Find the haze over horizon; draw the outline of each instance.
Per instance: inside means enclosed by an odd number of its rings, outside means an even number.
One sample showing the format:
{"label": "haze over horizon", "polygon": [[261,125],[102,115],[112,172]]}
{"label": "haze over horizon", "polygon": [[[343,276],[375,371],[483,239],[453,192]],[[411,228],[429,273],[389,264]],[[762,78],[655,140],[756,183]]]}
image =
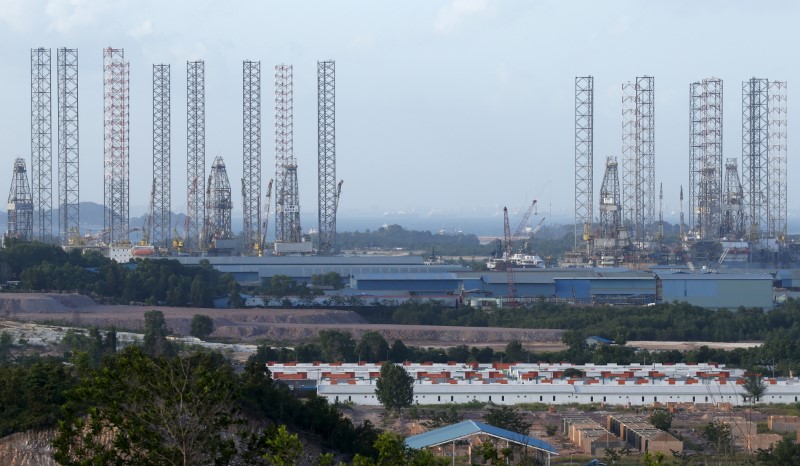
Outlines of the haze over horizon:
{"label": "haze over horizon", "polygon": [[[724,157],[741,158],[741,82],[753,76],[788,82],[789,224],[799,217],[792,148],[797,129],[792,91],[799,64],[790,55],[800,5],[794,2],[690,1],[539,2],[478,0],[416,1],[402,3],[359,1],[290,3],[273,1],[226,4],[208,1],[1,0],[0,5],[0,37],[7,45],[0,50],[0,139],[4,145],[0,175],[0,192],[7,193],[14,157],[25,157],[30,169],[30,48],[79,48],[81,201],[103,202],[103,138],[102,47],[124,48],[131,67],[131,216],[145,212],[152,169],[152,65],[160,62],[172,65],[172,211],[186,211],[186,60],[203,59],[206,71],[206,172],[215,155],[223,156],[234,191],[234,217],[241,218],[242,126],[242,60],[262,61],[262,190],[274,175],[273,68],[278,63],[294,64],[295,150],[303,217],[317,215],[316,61],[336,60],[337,177],[344,180],[340,209],[341,218],[501,217],[503,205],[521,211],[536,197],[541,211],[568,224],[573,216],[574,156],[574,76],[595,76],[594,189],[596,203],[606,155],[621,155],[621,84],[643,75],[655,76],[656,182],[664,184],[664,220],[678,221],[678,189],[689,184],[688,93],[690,82],[713,76],[725,80]],[[54,169],[57,152],[57,124],[53,119]]]}

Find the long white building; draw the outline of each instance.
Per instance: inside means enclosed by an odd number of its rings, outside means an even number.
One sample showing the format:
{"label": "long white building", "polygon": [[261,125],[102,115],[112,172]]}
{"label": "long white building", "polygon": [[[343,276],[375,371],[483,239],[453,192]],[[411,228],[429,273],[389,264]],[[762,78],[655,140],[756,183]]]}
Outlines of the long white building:
{"label": "long white building", "polygon": [[[539,402],[553,405],[602,403],[608,405],[632,406],[674,403],[699,403],[744,405],[744,371],[715,364],[592,365],[552,364],[545,363],[529,364],[459,364],[416,364],[404,363],[404,367],[415,380],[413,402],[422,405],[477,401],[508,405]],[[380,405],[374,393],[381,365],[372,363],[344,364],[335,363],[283,364],[271,364],[267,365],[275,380],[293,381],[317,392],[331,402],[350,402],[363,405]],[[800,378],[764,378],[769,387],[761,403],[792,403],[800,401]],[[564,376],[568,369],[578,370],[579,376]]]}

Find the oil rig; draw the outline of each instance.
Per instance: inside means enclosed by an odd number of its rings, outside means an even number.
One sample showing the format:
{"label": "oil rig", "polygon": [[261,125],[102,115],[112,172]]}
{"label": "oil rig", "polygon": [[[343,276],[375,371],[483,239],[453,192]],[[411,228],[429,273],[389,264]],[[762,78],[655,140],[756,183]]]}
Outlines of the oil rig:
{"label": "oil rig", "polygon": [[776,265],[790,260],[792,244],[787,242],[787,82],[756,78],[742,82],[742,136],[741,159],[723,157],[723,80],[713,77],[691,83],[689,87],[689,136],[688,223],[684,222],[684,190],[680,190],[681,213],[678,230],[666,234],[663,218],[663,190],[659,185],[657,197],[655,170],[655,89],[653,77],[643,76],[622,85],[621,168],[616,156],[607,156],[597,205],[599,217],[594,216],[593,178],[594,126],[594,76],[575,77],[575,249],[565,257],[565,265],[644,268],[656,265],[677,264],[713,266],[737,266],[749,262]]}

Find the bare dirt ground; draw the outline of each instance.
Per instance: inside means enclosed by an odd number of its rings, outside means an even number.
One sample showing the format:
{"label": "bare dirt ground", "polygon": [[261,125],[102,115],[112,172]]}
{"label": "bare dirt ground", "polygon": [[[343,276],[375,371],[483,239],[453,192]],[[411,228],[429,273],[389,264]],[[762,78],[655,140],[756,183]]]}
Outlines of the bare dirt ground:
{"label": "bare dirt ground", "polygon": [[742,348],[746,349],[761,346],[763,342],[705,342],[701,341],[693,342],[669,341],[627,341],[626,346],[636,347],[652,351],[655,350],[669,350],[688,351],[696,349],[702,346],[707,346],[713,349],[733,350],[738,348]]}
{"label": "bare dirt ground", "polygon": [[559,340],[562,331],[549,329],[483,328],[369,324],[355,312],[325,309],[228,309],[182,308],[159,306],[137,306],[99,305],[86,296],[69,294],[0,293],[0,318],[22,321],[74,326],[96,325],[102,327],[116,326],[120,330],[142,330],[144,322],[143,316],[146,311],[155,309],[163,312],[167,325],[178,334],[189,335],[191,318],[196,314],[208,315],[214,320],[215,330],[212,336],[244,342],[268,341],[292,343],[302,342],[315,337],[322,330],[335,329],[351,333],[357,340],[367,331],[379,332],[387,341],[402,340],[406,345],[445,347],[463,345],[502,348],[511,340],[523,341],[525,346],[543,351],[563,348]]}

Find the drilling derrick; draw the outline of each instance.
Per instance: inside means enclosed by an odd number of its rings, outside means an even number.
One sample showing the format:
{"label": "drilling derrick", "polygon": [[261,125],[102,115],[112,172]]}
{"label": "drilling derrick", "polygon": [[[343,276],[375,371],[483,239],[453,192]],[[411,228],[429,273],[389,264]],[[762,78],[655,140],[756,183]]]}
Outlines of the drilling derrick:
{"label": "drilling derrick", "polygon": [[786,81],[769,81],[769,127],[768,170],[769,190],[768,209],[769,225],[768,234],[784,242],[787,234],[787,85]]}
{"label": "drilling derrick", "polygon": [[337,188],[336,173],[335,140],[335,64],[333,60],[318,62],[318,198],[319,244],[318,253],[323,254],[329,254],[334,251],[336,228],[336,214],[339,189]]}
{"label": "drilling derrick", "polygon": [[650,77],[637,77],[635,84],[630,82],[622,85],[622,134],[623,173],[622,202],[624,209],[624,222],[634,240],[640,244],[653,239],[655,222],[654,107],[654,79]]}
{"label": "drilling derrick", "polygon": [[627,244],[627,231],[622,223],[623,213],[620,196],[620,186],[618,174],[618,163],[616,157],[607,157],[605,172],[600,189],[599,210],[600,214],[599,237],[594,239],[594,250],[601,255],[601,265],[616,266],[618,248]]}
{"label": "drilling derrick", "polygon": [[104,164],[105,171],[104,178],[105,229],[108,233],[109,245],[129,244],[129,63],[124,60],[124,49],[105,48],[104,53]]}
{"label": "drilling derrick", "polygon": [[46,241],[52,234],[52,133],[51,110],[51,49],[38,48],[31,50],[31,184],[35,217],[35,238],[40,241]]}
{"label": "drilling derrick", "polygon": [[723,148],[722,144],[723,84],[719,78],[711,78],[690,84],[690,188],[689,193],[690,215],[690,231],[695,238],[704,240],[715,239],[719,237],[722,218],[722,202]]}
{"label": "drilling derrick", "polygon": [[25,162],[23,158],[17,158],[14,163],[13,176],[9,193],[7,208],[7,237],[18,238],[25,241],[30,241],[33,237],[33,216],[34,208],[32,194],[28,184],[27,173]]}
{"label": "drilling derrick", "polygon": [[171,156],[170,65],[166,64],[153,65],[153,174],[152,215],[150,220],[152,224],[152,246],[165,249],[171,246],[170,224],[171,202]]}
{"label": "drilling derrick", "polygon": [[[285,242],[296,243],[301,241],[299,194],[297,179],[297,163],[293,153],[293,65],[276,65],[275,70],[275,132],[276,162],[276,214],[276,242]],[[335,166],[333,177],[335,181]]]}
{"label": "drilling derrick", "polygon": [[243,230],[244,234],[243,251],[244,255],[254,255],[259,253],[261,232],[261,86],[260,62],[244,61],[243,66],[243,197]]}
{"label": "drilling derrick", "polygon": [[593,206],[593,76],[575,77],[575,243],[574,247],[577,248],[579,235],[582,235],[583,241],[590,241],[591,233]]}
{"label": "drilling derrick", "polygon": [[616,239],[621,231],[623,231],[622,220],[622,207],[620,201],[618,170],[618,163],[616,157],[608,157],[605,171],[600,190],[600,202],[599,206],[600,216],[600,237],[606,239]]}
{"label": "drilling derrick", "polygon": [[205,94],[204,61],[195,61],[187,63],[187,205],[188,209],[187,216],[188,220],[185,233],[185,246],[190,249],[199,249],[204,242],[201,236],[204,228],[205,210],[205,193],[202,187],[202,182],[205,178]]}
{"label": "drilling derrick", "polygon": [[750,240],[757,241],[766,233],[768,226],[768,169],[768,80],[752,78],[743,83],[742,94],[742,157],[744,194],[748,209],[748,235]]}
{"label": "drilling derrick", "polygon": [[742,184],[738,172],[738,167],[737,160],[733,158],[727,158],[725,165],[725,191],[723,203],[723,212],[720,236],[732,239],[740,239],[745,236],[744,205],[743,207],[744,198]]}
{"label": "drilling derrick", "polygon": [[78,49],[59,48],[57,52],[58,119],[58,174],[59,214],[58,222],[61,245],[67,245],[71,235],[79,231],[79,169],[78,104]]}
{"label": "drilling derrick", "polygon": [[206,210],[208,215],[208,229],[205,235],[207,242],[220,239],[229,239],[233,237],[231,225],[232,201],[231,192],[231,188],[223,159],[219,156],[214,159],[209,176],[208,193]]}

